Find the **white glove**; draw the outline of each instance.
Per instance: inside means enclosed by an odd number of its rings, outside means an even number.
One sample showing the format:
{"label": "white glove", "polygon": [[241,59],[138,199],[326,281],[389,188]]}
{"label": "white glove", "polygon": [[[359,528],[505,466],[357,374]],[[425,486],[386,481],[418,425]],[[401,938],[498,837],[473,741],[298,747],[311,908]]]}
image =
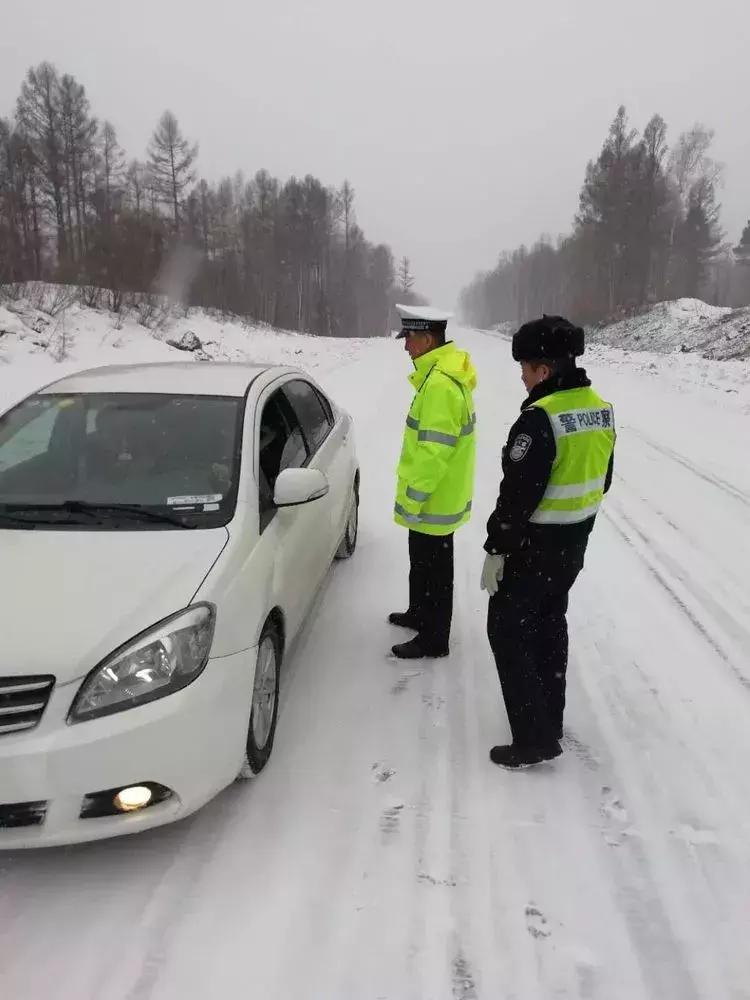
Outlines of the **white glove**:
{"label": "white glove", "polygon": [[500,555],[486,554],[481,577],[481,589],[486,591],[490,596],[494,596],[499,591],[499,584],[502,580],[504,575],[505,555]]}

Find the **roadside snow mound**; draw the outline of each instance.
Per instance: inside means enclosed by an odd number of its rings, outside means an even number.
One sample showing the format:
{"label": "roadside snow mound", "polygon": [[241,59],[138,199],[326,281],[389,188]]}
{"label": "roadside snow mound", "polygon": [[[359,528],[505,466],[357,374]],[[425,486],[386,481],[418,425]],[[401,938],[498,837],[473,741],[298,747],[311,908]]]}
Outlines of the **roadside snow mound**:
{"label": "roadside snow mound", "polygon": [[719,406],[736,410],[750,416],[750,364],[745,360],[719,361],[705,358],[696,353],[673,354],[667,357],[662,353],[624,350],[599,344],[590,344],[581,362],[598,383],[600,373],[613,370],[624,376],[636,377],[641,384],[656,380],[664,389],[675,390],[684,396],[697,395]]}
{"label": "roadside snow mound", "polygon": [[587,333],[591,341],[624,349],[662,353],[683,352],[695,352],[708,359],[723,360],[750,358],[750,308],[736,309],[712,306],[696,299],[685,298],[674,301],[659,303],[644,313],[607,326],[589,329]]}
{"label": "roadside snow mound", "polygon": [[[239,319],[197,309],[170,311],[165,304],[148,299],[119,314],[80,304],[80,289],[34,285],[26,287],[21,298],[0,300],[0,413],[35,389],[70,372],[101,365],[194,360],[197,364],[214,360],[279,364],[303,368],[326,384],[329,374],[365,356],[375,358],[384,350],[397,366],[399,353],[387,339],[352,340],[301,335],[247,324]],[[686,328],[719,321],[724,314],[735,316],[730,310],[719,310],[691,299],[666,304],[635,320],[630,335],[620,333],[618,341],[591,336],[583,362],[597,377],[608,368],[639,379],[656,380],[681,392],[707,394],[716,403],[750,414],[750,350],[744,360],[712,360],[693,352],[664,354],[678,349],[663,340],[662,347],[647,338],[645,331],[658,312],[674,326],[683,314]],[[504,324],[495,331],[485,331],[483,335],[510,340],[516,325]],[[488,370],[480,379],[491,386],[498,375]],[[509,343],[502,353],[503,362],[513,367]],[[460,343],[465,332],[457,326],[452,333]],[[623,322],[598,334],[627,326]]]}
{"label": "roadside snow mound", "polygon": [[199,309],[169,310],[162,302],[154,309],[133,308],[118,314],[81,304],[76,290],[61,291],[63,286],[36,286],[30,286],[19,299],[0,299],[0,412],[45,381],[52,381],[68,372],[101,365],[195,360],[196,364],[213,360],[277,364],[303,368],[313,373],[321,367],[330,368],[333,357],[342,363],[358,356],[362,342],[302,335],[247,324],[236,317],[226,317]]}

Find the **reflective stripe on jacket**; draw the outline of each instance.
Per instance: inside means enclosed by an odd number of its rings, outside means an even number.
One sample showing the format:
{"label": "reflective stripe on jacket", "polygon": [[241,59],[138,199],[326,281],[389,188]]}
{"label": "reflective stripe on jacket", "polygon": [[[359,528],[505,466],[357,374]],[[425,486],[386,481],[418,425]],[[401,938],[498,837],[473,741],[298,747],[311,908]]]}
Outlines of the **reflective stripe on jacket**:
{"label": "reflective stripe on jacket", "polygon": [[434,535],[450,534],[469,521],[472,503],[475,460],[475,417],[472,394],[477,382],[476,373],[468,354],[449,343],[417,359],[410,379],[416,393],[407,417],[402,450],[397,472],[398,480],[394,515],[397,523],[418,532]]}
{"label": "reflective stripe on jacket", "polygon": [[611,404],[605,401],[590,387],[558,391],[544,397],[531,404],[547,413],[555,437],[556,454],[550,478],[542,500],[530,519],[531,523],[560,525],[579,523],[595,516],[602,502],[607,472],[615,441],[614,413]]}

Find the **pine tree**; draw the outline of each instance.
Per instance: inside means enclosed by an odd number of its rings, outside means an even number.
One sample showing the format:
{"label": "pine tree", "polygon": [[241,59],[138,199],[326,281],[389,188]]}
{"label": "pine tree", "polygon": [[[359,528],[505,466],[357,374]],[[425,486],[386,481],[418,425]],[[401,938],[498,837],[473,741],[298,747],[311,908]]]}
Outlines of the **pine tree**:
{"label": "pine tree", "polygon": [[678,228],[675,238],[677,290],[680,295],[697,298],[704,288],[710,265],[715,258],[721,244],[722,234],[719,224],[719,207],[716,203],[713,183],[709,178],[703,177],[692,185],[688,194],[687,213]]}
{"label": "pine tree", "polygon": [[738,263],[745,265],[750,265],[750,219],[743,231],[739,244],[734,249],[734,256]]}
{"label": "pine tree", "polygon": [[597,271],[597,289],[601,307],[611,315],[619,308],[637,298],[633,253],[633,231],[636,224],[632,210],[635,180],[638,174],[642,147],[634,145],[638,132],[630,127],[625,107],[621,105],[610,127],[608,136],[597,160],[589,163],[580,197],[578,225],[590,232],[596,245]]}

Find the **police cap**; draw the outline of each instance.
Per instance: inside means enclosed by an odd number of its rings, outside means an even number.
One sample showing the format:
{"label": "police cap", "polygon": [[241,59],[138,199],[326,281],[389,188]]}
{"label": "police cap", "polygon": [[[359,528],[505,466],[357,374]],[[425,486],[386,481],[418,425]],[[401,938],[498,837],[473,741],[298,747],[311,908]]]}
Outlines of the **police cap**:
{"label": "police cap", "polygon": [[512,354],[515,361],[556,360],[579,357],[584,353],[584,332],[582,328],[577,327],[561,316],[544,316],[540,319],[523,324],[512,339]]}
{"label": "police cap", "polygon": [[452,314],[431,307],[420,306],[395,305],[401,319],[401,330],[396,339],[402,339],[412,332],[428,332],[440,338],[445,336],[448,321]]}

